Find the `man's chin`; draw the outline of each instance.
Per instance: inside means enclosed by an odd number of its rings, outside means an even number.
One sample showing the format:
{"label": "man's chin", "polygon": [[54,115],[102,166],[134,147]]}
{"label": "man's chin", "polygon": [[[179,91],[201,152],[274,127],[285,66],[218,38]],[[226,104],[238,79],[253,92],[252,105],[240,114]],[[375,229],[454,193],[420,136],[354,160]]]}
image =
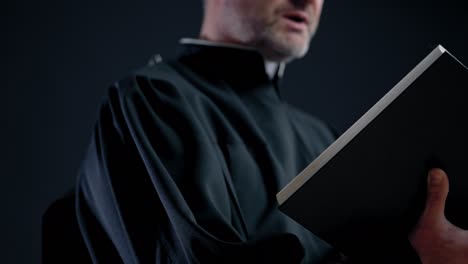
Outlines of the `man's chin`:
{"label": "man's chin", "polygon": [[296,43],[288,42],[290,43],[282,43],[282,45],[277,45],[273,51],[272,52],[273,57],[275,57],[275,61],[277,61],[288,62],[292,60],[297,59],[304,57],[308,50],[308,45],[303,44],[299,45]]}
{"label": "man's chin", "polygon": [[277,50],[281,53],[286,57],[294,59],[303,57],[306,53],[308,49],[309,43],[309,37],[304,33],[290,32],[285,33],[287,34],[281,34],[281,36],[278,36],[276,43]]}
{"label": "man's chin", "polygon": [[267,60],[280,62],[289,61],[299,58],[303,57],[307,53],[309,45],[309,38],[304,34],[282,31],[284,32],[274,32],[277,34],[268,34],[264,35],[256,45]]}

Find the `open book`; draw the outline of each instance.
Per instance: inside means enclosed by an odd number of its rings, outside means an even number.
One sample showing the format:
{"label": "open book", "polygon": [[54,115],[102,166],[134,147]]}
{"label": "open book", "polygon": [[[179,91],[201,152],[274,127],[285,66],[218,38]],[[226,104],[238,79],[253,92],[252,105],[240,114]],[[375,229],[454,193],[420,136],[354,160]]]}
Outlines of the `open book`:
{"label": "open book", "polygon": [[426,195],[427,171],[433,167],[439,167],[445,170],[449,176],[450,190],[446,206],[446,216],[455,225],[468,229],[468,113],[468,69],[447,51],[442,46],[438,46],[366,113],[284,188],[277,195],[280,209],[312,232],[335,247],[347,253],[374,246],[383,241],[407,241],[408,234],[419,218],[424,206]]}

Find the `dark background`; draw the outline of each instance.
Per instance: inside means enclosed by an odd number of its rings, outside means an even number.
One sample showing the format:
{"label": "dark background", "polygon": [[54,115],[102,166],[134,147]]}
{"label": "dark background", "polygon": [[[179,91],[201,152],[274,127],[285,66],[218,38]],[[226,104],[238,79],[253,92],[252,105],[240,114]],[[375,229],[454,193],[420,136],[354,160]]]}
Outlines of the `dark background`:
{"label": "dark background", "polygon": [[[159,53],[166,57],[174,55],[179,37],[197,37],[201,16],[201,1],[158,1],[154,0],[106,1],[73,0],[65,1],[40,1],[25,0],[8,3],[2,10],[2,47],[2,79],[0,100],[1,118],[0,194],[1,208],[1,263],[37,263],[40,259],[41,216],[49,204],[73,186],[76,172],[91,134],[97,110],[109,84],[137,67],[144,65],[152,54]],[[371,106],[438,44],[442,44],[462,61],[468,64],[468,10],[461,1],[407,0],[380,1],[376,0],[330,1],[325,2],[320,29],[311,45],[310,53],[304,59],[293,63],[287,67],[282,93],[289,102],[323,119],[342,132]]]}

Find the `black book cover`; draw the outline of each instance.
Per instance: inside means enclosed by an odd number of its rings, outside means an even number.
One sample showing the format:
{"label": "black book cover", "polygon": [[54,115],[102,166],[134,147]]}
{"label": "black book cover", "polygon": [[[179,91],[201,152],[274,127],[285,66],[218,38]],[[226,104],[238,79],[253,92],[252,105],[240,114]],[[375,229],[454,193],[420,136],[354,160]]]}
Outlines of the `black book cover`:
{"label": "black book cover", "polygon": [[[350,128],[277,195],[281,210],[318,236],[346,254],[353,255],[371,255],[378,252],[389,255],[397,254],[397,247],[408,247],[407,237],[420,216],[425,204],[427,175],[428,170],[433,167],[440,167],[448,173],[450,189],[446,206],[446,215],[449,221],[462,228],[468,229],[468,157],[468,70],[440,45],[420,63]],[[374,263],[382,263],[378,260]]]}

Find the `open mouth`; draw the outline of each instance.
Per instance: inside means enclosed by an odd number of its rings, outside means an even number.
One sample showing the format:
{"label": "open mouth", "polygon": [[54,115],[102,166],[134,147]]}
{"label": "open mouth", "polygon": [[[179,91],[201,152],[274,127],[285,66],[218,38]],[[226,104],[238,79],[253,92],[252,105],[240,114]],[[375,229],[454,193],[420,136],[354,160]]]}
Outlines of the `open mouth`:
{"label": "open mouth", "polygon": [[288,19],[294,21],[292,22],[301,23],[305,23],[306,21],[303,17],[296,15],[286,15],[285,17]]}
{"label": "open mouth", "polygon": [[295,23],[302,24],[308,24],[308,18],[306,13],[305,12],[297,11],[292,11],[294,12],[289,12],[285,14],[284,15],[285,18]]}

